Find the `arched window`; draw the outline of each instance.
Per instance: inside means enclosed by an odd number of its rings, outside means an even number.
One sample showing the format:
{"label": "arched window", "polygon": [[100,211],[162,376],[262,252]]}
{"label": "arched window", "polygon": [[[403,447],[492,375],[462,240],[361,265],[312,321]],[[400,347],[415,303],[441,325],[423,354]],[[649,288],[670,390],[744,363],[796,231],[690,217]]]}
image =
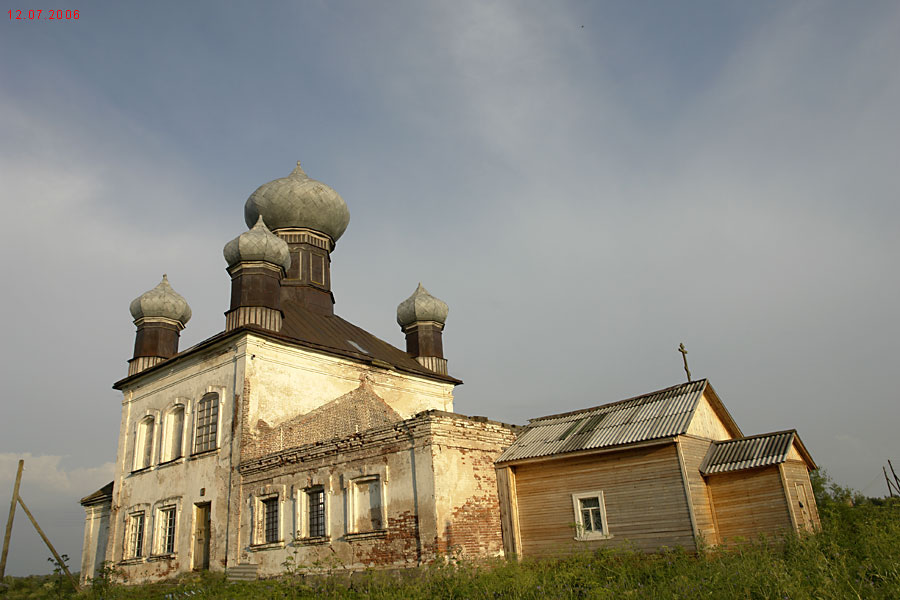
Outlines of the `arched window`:
{"label": "arched window", "polygon": [[204,395],[198,403],[196,414],[196,428],[194,449],[195,453],[200,453],[215,449],[217,446],[217,430],[219,407],[219,395],[213,391]]}
{"label": "arched window", "polygon": [[165,446],[162,460],[167,462],[182,457],[183,440],[184,418],[185,411],[183,405],[177,405],[166,415],[164,436]]}
{"label": "arched window", "polygon": [[143,469],[152,465],[154,434],[154,427],[155,423],[153,417],[148,416],[139,423],[136,434],[135,453],[135,470]]}

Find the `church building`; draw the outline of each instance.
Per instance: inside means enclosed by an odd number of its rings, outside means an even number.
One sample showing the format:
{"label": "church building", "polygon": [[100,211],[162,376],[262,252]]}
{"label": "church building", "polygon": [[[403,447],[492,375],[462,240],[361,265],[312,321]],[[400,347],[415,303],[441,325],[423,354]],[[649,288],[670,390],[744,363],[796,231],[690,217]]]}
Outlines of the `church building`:
{"label": "church building", "polygon": [[453,412],[453,388],[462,382],[449,374],[441,338],[449,308],[421,285],[397,308],[397,321],[406,337],[406,350],[399,349],[336,315],[331,287],[331,253],[350,221],[347,205],[331,187],[308,177],[299,164],[288,176],[262,185],[247,200],[244,212],[248,230],[223,247],[232,292],[223,331],[186,350],[179,350],[179,334],[191,318],[191,309],[166,278],[130,304],[137,336],[126,376],[113,386],[122,393],[122,414],[114,482],[82,500],[87,515],[81,573],[86,582],[106,560],[132,582],[161,580],[190,570],[210,569],[247,577],[279,574],[288,555],[301,564],[325,563],[346,568],[419,565],[451,550],[471,556],[498,556],[503,552],[494,460],[514,441],[516,427]]}
{"label": "church building", "polygon": [[416,566],[452,553],[470,558],[540,556],[612,546],[655,550],[665,545],[696,551],[710,545],[742,543],[757,536],[816,530],[820,526],[808,473],[817,467],[795,430],[744,436],[707,380],[689,382],[618,402],[534,419],[524,428],[453,412],[453,389],[462,382],[450,375],[441,340],[449,308],[421,285],[397,307],[397,321],[407,342],[401,350],[336,315],[331,287],[331,253],[350,222],[348,206],[331,187],[309,178],[299,164],[288,176],[260,186],[245,203],[246,231],[225,245],[224,254],[232,291],[223,331],[187,349],[179,350],[179,335],[191,318],[191,308],[166,279],[130,303],[137,335],[126,376],[112,386],[122,392],[122,412],[114,481],[82,500],[86,518],[81,574],[87,583],[106,562],[132,582],[156,581],[194,570],[225,571],[233,580],[280,575],[286,562],[351,570]]}

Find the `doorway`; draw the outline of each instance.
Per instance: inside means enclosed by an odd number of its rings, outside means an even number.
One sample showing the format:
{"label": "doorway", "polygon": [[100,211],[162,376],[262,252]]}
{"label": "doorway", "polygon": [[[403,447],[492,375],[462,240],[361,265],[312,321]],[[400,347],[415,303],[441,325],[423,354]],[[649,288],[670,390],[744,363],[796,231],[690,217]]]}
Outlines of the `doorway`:
{"label": "doorway", "polygon": [[210,510],[211,504],[207,502],[205,503],[199,503],[194,505],[194,529],[193,570],[208,570],[210,563],[210,541],[211,523]]}

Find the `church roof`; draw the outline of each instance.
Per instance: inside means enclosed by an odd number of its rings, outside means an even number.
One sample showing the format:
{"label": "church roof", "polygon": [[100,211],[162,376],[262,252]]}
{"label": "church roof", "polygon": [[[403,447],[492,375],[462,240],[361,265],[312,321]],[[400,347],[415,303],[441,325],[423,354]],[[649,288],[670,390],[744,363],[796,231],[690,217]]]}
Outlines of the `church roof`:
{"label": "church roof", "polygon": [[81,499],[79,504],[86,506],[105,503],[106,502],[111,502],[114,482],[111,482],[95,492]]}
{"label": "church roof", "polygon": [[240,332],[251,331],[256,334],[296,344],[325,353],[353,359],[376,366],[395,369],[412,374],[455,384],[463,383],[459,379],[433,371],[419,364],[411,355],[336,315],[324,315],[311,312],[295,301],[285,300],[282,304],[284,318],[281,332],[277,333],[249,325],[222,332],[150,368],[117,381],[112,387],[119,390],[127,383],[141,376],[166,367],[183,357],[192,354]]}
{"label": "church roof", "polygon": [[497,459],[497,463],[521,459],[542,457],[580,451],[597,449],[635,443],[685,434],[701,397],[706,389],[712,389],[707,380],[702,379],[597,407],[534,419],[527,425],[525,430],[509,448]]}
{"label": "church roof", "polygon": [[389,426],[404,419],[377,394],[365,380],[359,387],[336,399],[307,413],[273,427],[260,423],[258,427],[264,437],[273,431],[279,439],[289,441],[289,447],[298,447],[317,442],[343,438],[378,427]]}
{"label": "church roof", "polygon": [[783,431],[714,442],[710,447],[699,469],[704,475],[729,472],[778,464],[785,462],[792,447],[796,443],[800,453],[811,469],[816,469],[815,465],[795,430]]}

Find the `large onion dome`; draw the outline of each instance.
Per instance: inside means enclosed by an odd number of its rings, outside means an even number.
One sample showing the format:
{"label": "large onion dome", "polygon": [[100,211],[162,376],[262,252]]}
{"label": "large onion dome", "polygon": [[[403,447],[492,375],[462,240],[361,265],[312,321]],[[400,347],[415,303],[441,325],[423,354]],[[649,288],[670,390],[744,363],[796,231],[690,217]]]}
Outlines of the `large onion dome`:
{"label": "large onion dome", "polygon": [[346,204],[336,191],[327,185],[308,177],[298,162],[297,166],[288,176],[264,184],[251,194],[245,205],[245,221],[250,228],[261,215],[272,231],[287,228],[306,228],[329,235],[333,242],[337,241],[347,228],[350,218],[349,210]]}
{"label": "large onion dome", "polygon": [[154,288],[146,292],[131,302],[130,311],[135,321],[150,318],[164,318],[179,322],[183,326],[188,322],[192,315],[190,307],[184,298],[172,289],[165,274],[164,274],[160,283]]}
{"label": "large onion dome", "polygon": [[397,309],[397,322],[402,328],[416,322],[433,321],[444,325],[450,309],[446,303],[433,296],[420,283],[413,294],[399,305]]}
{"label": "large onion dome", "polygon": [[244,261],[262,261],[280,266],[286,271],[290,268],[291,262],[289,248],[286,242],[272,233],[267,227],[261,214],[255,225],[249,230],[227,243],[224,248],[223,253],[229,267]]}

